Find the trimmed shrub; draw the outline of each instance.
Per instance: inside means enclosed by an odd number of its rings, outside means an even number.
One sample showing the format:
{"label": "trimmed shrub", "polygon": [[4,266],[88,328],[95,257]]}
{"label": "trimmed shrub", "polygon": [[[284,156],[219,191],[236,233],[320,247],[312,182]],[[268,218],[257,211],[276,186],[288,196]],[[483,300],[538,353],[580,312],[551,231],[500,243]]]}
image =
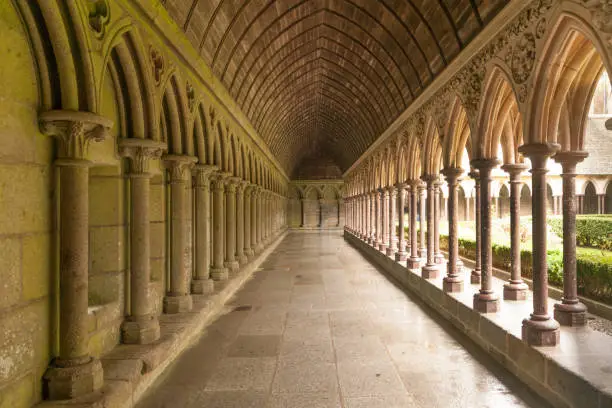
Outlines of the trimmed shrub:
{"label": "trimmed shrub", "polygon": [[[578,215],[576,219],[576,245],[581,246],[595,248],[606,250],[612,250],[612,217],[609,215]],[[548,218],[548,223],[555,234],[562,238],[563,232],[562,218],[555,217],[553,218]]]}
{"label": "trimmed shrub", "polygon": [[[608,304],[612,304],[612,253],[585,248],[577,248],[577,275],[578,293],[584,296],[601,301]],[[558,250],[547,250],[548,276],[549,284],[562,288],[563,284],[563,253]],[[500,269],[509,270],[511,266],[511,248],[504,245],[492,244],[493,266]],[[531,250],[521,250],[521,275],[529,279],[533,279],[533,259]],[[460,255],[469,259],[475,259],[476,245],[474,240],[459,238],[459,251]],[[440,247],[448,251],[448,236],[440,235]]]}

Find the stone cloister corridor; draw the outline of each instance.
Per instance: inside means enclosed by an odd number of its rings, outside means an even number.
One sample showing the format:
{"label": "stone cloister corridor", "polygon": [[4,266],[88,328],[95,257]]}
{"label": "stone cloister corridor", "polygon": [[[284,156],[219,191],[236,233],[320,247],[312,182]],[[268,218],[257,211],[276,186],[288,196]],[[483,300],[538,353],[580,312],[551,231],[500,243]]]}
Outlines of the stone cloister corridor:
{"label": "stone cloister corridor", "polygon": [[612,0],[0,0],[0,408],[250,407],[506,407],[612,408]]}
{"label": "stone cloister corridor", "polygon": [[447,407],[546,408],[547,404],[524,389],[516,379],[499,368],[473,346],[468,349],[478,357],[473,356],[428,313],[383,275],[335,232],[319,233],[289,233],[253,277],[227,306],[220,317],[208,327],[199,340],[184,352],[143,398],[137,408],[287,408],[442,408]]}

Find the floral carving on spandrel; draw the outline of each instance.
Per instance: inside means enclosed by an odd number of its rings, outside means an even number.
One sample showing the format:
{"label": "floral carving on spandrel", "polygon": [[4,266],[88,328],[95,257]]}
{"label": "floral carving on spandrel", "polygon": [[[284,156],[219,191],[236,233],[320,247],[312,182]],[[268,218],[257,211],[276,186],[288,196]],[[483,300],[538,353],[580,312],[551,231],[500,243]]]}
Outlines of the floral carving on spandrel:
{"label": "floral carving on spandrel", "polygon": [[511,60],[511,69],[513,77],[517,84],[522,84],[528,79],[535,64],[536,50],[536,43],[535,36],[531,33],[525,33],[521,38],[515,48],[514,48]]}

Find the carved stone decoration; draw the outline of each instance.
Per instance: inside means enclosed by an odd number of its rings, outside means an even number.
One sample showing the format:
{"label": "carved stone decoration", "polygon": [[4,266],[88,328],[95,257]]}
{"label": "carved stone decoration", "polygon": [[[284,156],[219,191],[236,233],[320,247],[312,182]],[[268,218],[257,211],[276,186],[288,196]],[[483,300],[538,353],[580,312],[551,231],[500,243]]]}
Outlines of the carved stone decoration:
{"label": "carved stone decoration", "polygon": [[104,37],[107,27],[110,21],[110,8],[106,0],[88,0],[88,22],[90,27],[95,34],[96,38],[100,39]]}
{"label": "carved stone decoration", "polygon": [[526,101],[527,97],[527,88],[525,85],[521,85],[518,89],[517,93],[519,94],[517,96],[520,103],[524,103]]}
{"label": "carved stone decoration", "polygon": [[593,19],[593,25],[600,30],[605,33],[612,34],[612,0],[582,0],[584,4],[590,11],[592,15]]}
{"label": "carved stone decoration", "polygon": [[162,54],[154,48],[152,46],[150,49],[150,55],[152,64],[153,74],[156,84],[156,85],[160,85],[165,69],[165,62]]}
{"label": "carved stone decoration", "polygon": [[546,19],[542,17],[538,22],[536,26],[535,34],[537,39],[539,39],[543,38],[546,31],[547,23]]}
{"label": "carved stone decoration", "polygon": [[113,121],[104,117],[89,112],[73,111],[55,110],[41,113],[39,119],[39,125],[41,133],[51,136],[57,137],[59,142],[58,159],[71,159],[82,160],[86,159],[87,147],[91,141],[100,142],[107,138],[109,131],[113,125]]}
{"label": "carved stone decoration", "polygon": [[510,65],[513,77],[517,84],[522,84],[529,78],[535,64],[536,52],[536,40],[534,35],[528,32],[523,35],[517,44],[513,51]]}
{"label": "carved stone decoration", "polygon": [[163,153],[167,150],[166,144],[149,139],[126,138],[119,141],[119,152],[122,157],[129,157],[131,160],[131,165],[130,170],[132,174],[144,174],[148,172],[148,164],[151,159],[159,159]]}
{"label": "carved stone decoration", "polygon": [[189,81],[186,84],[186,93],[188,102],[188,106],[190,111],[194,111],[193,110],[195,106],[195,90]]}

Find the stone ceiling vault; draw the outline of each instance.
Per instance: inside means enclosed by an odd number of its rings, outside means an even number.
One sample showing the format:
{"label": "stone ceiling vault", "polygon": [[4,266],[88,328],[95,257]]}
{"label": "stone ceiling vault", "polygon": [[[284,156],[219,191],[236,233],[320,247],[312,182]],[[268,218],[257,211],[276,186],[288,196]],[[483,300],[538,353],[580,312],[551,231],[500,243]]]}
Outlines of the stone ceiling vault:
{"label": "stone ceiling vault", "polygon": [[287,172],[291,174],[304,157],[319,149],[326,151],[343,170],[347,169],[408,106],[508,1],[502,0],[165,0],[165,6],[173,18],[241,107]]}

